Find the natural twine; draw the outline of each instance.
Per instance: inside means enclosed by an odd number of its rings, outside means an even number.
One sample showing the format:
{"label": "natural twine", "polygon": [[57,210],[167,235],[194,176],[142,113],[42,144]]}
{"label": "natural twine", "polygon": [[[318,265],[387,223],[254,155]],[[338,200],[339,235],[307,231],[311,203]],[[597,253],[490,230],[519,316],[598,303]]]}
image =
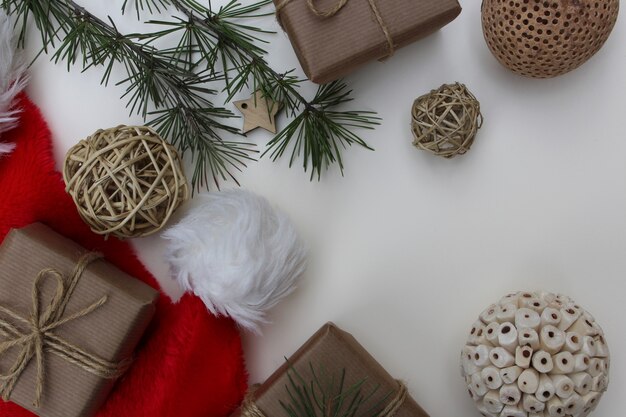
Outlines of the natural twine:
{"label": "natural twine", "polygon": [[80,215],[93,231],[106,236],[112,234],[120,238],[125,238],[145,236],[156,232],[164,226],[181,203],[188,198],[189,192],[180,157],[174,148],[159,137],[157,133],[148,127],[119,126],[115,128],[98,131],[69,150],[65,160],[63,173],[67,191],[75,201]]}
{"label": "natural twine", "polygon": [[[385,37],[388,47],[388,53],[385,58],[391,57],[394,53],[396,48],[395,47],[394,42],[388,27],[387,26],[380,13],[376,0],[367,0],[370,7],[375,18]],[[308,6],[312,13],[321,18],[329,18],[335,16],[346,5],[349,0],[338,0],[334,7],[326,10],[320,10],[315,4],[315,0],[306,0]],[[283,27],[281,16],[282,10],[294,0],[281,0],[276,6],[276,14],[279,24]]]}
{"label": "natural twine", "polygon": [[449,158],[466,153],[474,142],[475,137],[483,122],[483,117],[480,111],[480,103],[465,85],[458,83],[442,86],[438,89],[416,99],[412,108],[412,129],[414,137],[414,146],[440,156]]}
{"label": "natural twine", "polygon": [[[394,397],[381,412],[377,414],[377,417],[393,417],[404,403],[408,395],[408,391],[406,385],[401,381],[397,379],[398,389]],[[266,416],[255,403],[255,393],[259,386],[258,384],[251,387],[245,397],[241,409],[241,417],[266,417]]]}
{"label": "natural twine", "polygon": [[265,417],[265,415],[259,408],[256,404],[255,399],[255,394],[260,385],[256,384],[251,386],[246,394],[242,405],[241,412],[241,417]]}
{"label": "natural twine", "polygon": [[[36,361],[37,371],[34,406],[39,408],[44,388],[45,375],[44,352],[50,352],[92,374],[105,379],[114,379],[122,375],[130,365],[130,359],[116,363],[110,362],[86,351],[78,346],[70,343],[55,334],[54,330],[72,321],[88,315],[106,303],[108,299],[106,295],[90,305],[70,315],[63,317],[67,305],[83,273],[90,263],[102,257],[98,253],[89,253],[80,258],[68,280],[59,270],[50,268],[40,271],[33,284],[32,295],[32,311],[30,315],[24,316],[0,304],[0,312],[7,317],[0,317],[0,334],[10,340],[0,342],[0,355],[14,347],[22,347],[14,364],[6,374],[0,374],[0,393],[3,400],[8,401],[18,380],[34,356]],[[44,280],[50,277],[56,279],[56,289],[53,298],[43,310],[40,305],[40,287]],[[12,320],[20,322],[27,326],[27,330],[22,330],[12,324]]]}
{"label": "natural twine", "polygon": [[408,395],[408,391],[406,385],[401,381],[397,379],[398,390],[395,396],[380,413],[377,417],[393,417],[400,408],[404,403]]}

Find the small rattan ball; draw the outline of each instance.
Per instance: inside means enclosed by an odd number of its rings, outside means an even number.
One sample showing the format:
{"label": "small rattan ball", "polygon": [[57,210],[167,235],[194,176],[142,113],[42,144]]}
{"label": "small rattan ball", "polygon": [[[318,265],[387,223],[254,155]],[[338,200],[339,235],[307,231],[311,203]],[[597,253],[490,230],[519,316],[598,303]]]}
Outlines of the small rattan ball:
{"label": "small rattan ball", "polygon": [[482,24],[485,39],[491,51],[504,66],[521,75],[537,78],[548,78],[561,75],[577,68],[598,52],[608,38],[616,22],[619,8],[619,0],[578,0],[574,1],[554,0],[482,0]]}
{"label": "small rattan ball", "polygon": [[473,143],[478,130],[482,125],[483,119],[480,109],[480,103],[464,84],[456,83],[442,86],[438,89],[416,99],[412,108],[412,129],[414,137],[413,145],[418,148],[446,158],[450,158],[464,154],[468,151]]}
{"label": "small rattan ball", "polygon": [[461,355],[461,372],[465,380],[470,395],[482,415],[486,417],[513,417],[554,416],[586,417],[597,407],[609,384],[610,352],[602,329],[591,314],[567,296],[543,292],[516,292],[508,295],[482,312],[468,334],[468,339]]}
{"label": "small rattan ball", "polygon": [[120,126],[114,128],[98,131],[69,150],[66,156],[63,174],[67,191],[72,197],[82,218],[94,232],[105,236],[112,235],[122,239],[126,238],[146,236],[156,232],[164,226],[174,212],[189,195],[189,191],[179,155],[173,147],[162,139],[157,133],[148,127]]}

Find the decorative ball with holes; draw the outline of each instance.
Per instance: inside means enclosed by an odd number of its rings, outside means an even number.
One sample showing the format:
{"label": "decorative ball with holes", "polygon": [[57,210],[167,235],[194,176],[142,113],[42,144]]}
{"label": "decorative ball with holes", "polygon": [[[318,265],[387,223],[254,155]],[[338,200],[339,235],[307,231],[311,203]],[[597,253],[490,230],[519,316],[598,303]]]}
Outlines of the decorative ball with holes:
{"label": "decorative ball with holes", "polygon": [[472,327],[461,357],[461,370],[471,396],[482,415],[488,417],[525,417],[544,416],[557,417],[564,416],[579,417],[586,416],[595,409],[608,386],[610,359],[608,347],[602,329],[591,315],[568,297],[549,293],[518,292],[506,296],[483,311]]}
{"label": "decorative ball with holes", "polygon": [[619,0],[483,0],[482,9],[482,22],[485,39],[491,51],[502,64],[515,72],[526,76],[538,78],[549,78],[564,74],[577,68],[598,52],[608,38],[616,22],[619,8]]}

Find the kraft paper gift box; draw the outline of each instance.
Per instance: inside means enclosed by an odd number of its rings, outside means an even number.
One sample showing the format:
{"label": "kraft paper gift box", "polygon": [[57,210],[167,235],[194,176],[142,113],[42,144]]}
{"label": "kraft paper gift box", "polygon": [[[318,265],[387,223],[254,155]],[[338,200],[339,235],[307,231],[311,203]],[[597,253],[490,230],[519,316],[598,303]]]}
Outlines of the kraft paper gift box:
{"label": "kraft paper gift box", "polygon": [[309,0],[273,0],[277,8],[277,18],[288,35],[305,74],[313,82],[322,84],[336,80],[352,72],[370,61],[388,58],[395,50],[427,36],[454,20],[462,12],[458,0],[348,0],[344,2],[340,0],[312,0],[313,10],[309,4]]}
{"label": "kraft paper gift box", "polygon": [[[0,248],[0,348],[0,373],[6,376],[21,363],[24,369],[12,378],[0,380],[0,393],[12,401],[42,417],[85,417],[93,415],[103,404],[117,377],[131,364],[132,354],[154,314],[157,291],[92,254],[85,255],[88,251],[41,224],[35,224],[25,228],[11,231]],[[36,353],[37,337],[32,321],[38,324],[42,349],[41,364]],[[72,276],[78,276],[75,287],[71,290]],[[38,388],[41,390],[40,404],[36,405]],[[7,348],[9,341],[21,342]]]}
{"label": "kraft paper gift box", "polygon": [[[316,372],[320,369],[324,369],[326,374],[339,375],[345,368],[346,378],[344,386],[347,390],[359,383],[363,383],[362,389],[365,394],[375,390],[374,396],[364,405],[364,409],[370,408],[372,404],[379,404],[381,410],[392,401],[399,391],[399,383],[362,347],[352,335],[340,329],[332,323],[328,323],[319,330],[259,387],[251,391],[246,402],[230,417],[245,417],[250,416],[279,417],[288,415],[280,404],[290,402],[287,388],[290,384],[289,376],[294,376],[294,370],[307,383],[313,379],[311,368]],[[396,412],[391,414],[396,417],[428,417],[427,413],[407,393]]]}

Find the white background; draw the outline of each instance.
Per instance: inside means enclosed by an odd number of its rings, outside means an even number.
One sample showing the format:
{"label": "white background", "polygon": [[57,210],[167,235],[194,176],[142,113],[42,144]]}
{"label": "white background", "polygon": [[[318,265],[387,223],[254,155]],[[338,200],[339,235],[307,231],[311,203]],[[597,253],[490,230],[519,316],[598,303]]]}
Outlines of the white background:
{"label": "white background", "polygon": [[[591,312],[605,329],[613,355],[611,386],[596,414],[605,417],[623,415],[626,382],[626,306],[626,142],[624,124],[626,105],[626,28],[621,18],[605,47],[582,68],[560,78],[545,81],[522,78],[502,68],[489,52],[482,38],[479,0],[464,0],[462,15],[442,31],[400,51],[386,63],[374,62],[346,80],[355,90],[354,107],[378,111],[385,122],[374,132],[360,132],[377,151],[352,148],[345,152],[345,178],[334,168],[315,183],[298,167],[289,170],[286,161],[253,163],[238,177],[243,187],[261,194],[288,213],[311,248],[310,266],[300,289],[268,315],[272,323],[263,327],[263,336],[244,334],[246,357],[252,381],[262,381],[323,323],[331,320],[352,333],[395,376],[408,381],[411,393],[433,417],[475,415],[459,373],[458,356],[470,326],[481,310],[509,291],[544,289],[568,294]],[[33,66],[29,94],[42,109],[53,133],[56,158],[59,166],[68,148],[97,129],[141,121],[129,116],[120,97],[123,88],[99,86],[100,70],[69,71],[42,58]],[[481,101],[486,122],[469,154],[447,161],[419,151],[411,146],[410,107],[414,98],[446,82],[464,81]],[[141,257],[172,296],[179,294],[161,259],[164,244],[158,237],[133,241]],[[148,30],[130,14],[121,18],[118,10],[121,0],[105,2],[85,0],[81,3],[101,16],[112,15],[124,31]],[[271,35],[270,60],[275,69],[284,70],[299,66],[285,34]],[[248,137],[262,148],[271,136],[256,131]],[[279,30],[271,16],[261,20],[261,25]],[[29,58],[37,51],[34,41],[28,48]]]}

